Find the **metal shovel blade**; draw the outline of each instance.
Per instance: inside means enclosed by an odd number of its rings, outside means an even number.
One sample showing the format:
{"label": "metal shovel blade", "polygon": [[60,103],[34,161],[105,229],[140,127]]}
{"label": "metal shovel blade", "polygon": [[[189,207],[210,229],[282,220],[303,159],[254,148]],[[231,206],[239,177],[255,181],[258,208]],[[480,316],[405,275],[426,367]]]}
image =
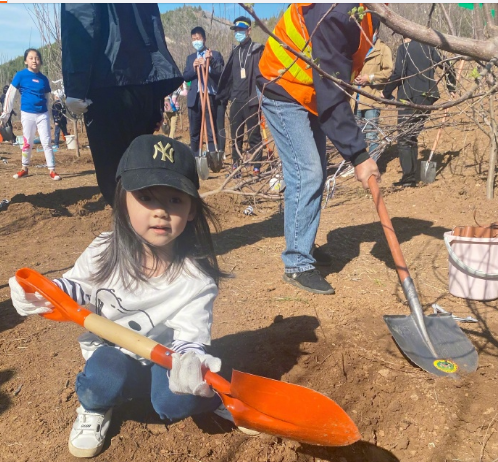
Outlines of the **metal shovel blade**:
{"label": "metal shovel blade", "polygon": [[208,165],[212,172],[217,173],[222,169],[223,165],[223,157],[224,153],[221,151],[215,151],[213,152],[209,152],[207,153]]}
{"label": "metal shovel blade", "polygon": [[436,162],[426,161],[422,161],[421,164],[421,168],[420,173],[421,181],[427,184],[434,182],[435,180],[437,168]]}
{"label": "metal shovel blade", "polygon": [[201,157],[196,157],[196,162],[197,170],[199,177],[203,180],[207,180],[209,177],[209,171],[207,157],[203,156],[199,156]]}
{"label": "metal shovel blade", "polygon": [[[461,375],[473,372],[477,369],[478,361],[478,355],[473,345],[460,328],[450,314],[422,316],[431,343],[426,342],[421,332],[416,319],[414,315],[385,315],[384,319],[394,339],[401,350],[413,363],[425,370],[438,376],[449,376],[457,379]],[[430,349],[432,343],[434,351]]]}
{"label": "metal shovel blade", "polygon": [[0,136],[2,137],[3,141],[12,141],[13,139],[13,137],[12,128],[8,126],[1,126],[0,129]]}

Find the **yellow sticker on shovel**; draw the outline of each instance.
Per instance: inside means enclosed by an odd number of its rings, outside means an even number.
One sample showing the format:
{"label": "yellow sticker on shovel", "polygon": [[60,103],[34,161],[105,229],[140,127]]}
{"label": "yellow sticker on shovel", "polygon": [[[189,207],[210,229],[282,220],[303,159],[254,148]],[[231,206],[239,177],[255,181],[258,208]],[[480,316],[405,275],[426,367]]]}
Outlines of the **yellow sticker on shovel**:
{"label": "yellow sticker on shovel", "polygon": [[458,365],[455,363],[449,360],[448,360],[439,359],[434,361],[434,366],[439,370],[446,373],[454,373],[458,371]]}

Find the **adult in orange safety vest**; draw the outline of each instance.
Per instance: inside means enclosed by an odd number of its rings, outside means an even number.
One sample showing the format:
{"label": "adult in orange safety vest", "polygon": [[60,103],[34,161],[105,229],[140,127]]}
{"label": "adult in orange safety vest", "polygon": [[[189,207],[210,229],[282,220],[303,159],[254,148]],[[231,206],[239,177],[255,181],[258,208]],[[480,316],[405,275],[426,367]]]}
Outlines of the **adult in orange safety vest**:
{"label": "adult in orange safety vest", "polygon": [[[374,160],[369,157],[363,135],[356,123],[349,102],[349,95],[331,80],[321,78],[315,70],[286,50],[271,36],[261,57],[257,79],[258,93],[261,97],[263,112],[274,139],[282,164],[286,188],[284,192],[285,203],[284,228],[286,248],[282,254],[285,270],[283,280],[309,292],[324,294],[334,294],[334,290],[316,269],[316,265],[331,263],[332,257],[314,245],[319,223],[321,199],[326,179],[326,136],[332,141],[342,156],[354,164],[356,177],[367,189],[369,176],[374,175],[380,182],[380,173]],[[348,13],[360,4],[338,4],[329,12],[331,4],[292,3],[274,28],[274,34],[290,47],[301,52],[315,61],[322,70],[349,83],[361,69],[366,54],[370,48],[373,33],[370,15],[365,15],[358,26]]]}

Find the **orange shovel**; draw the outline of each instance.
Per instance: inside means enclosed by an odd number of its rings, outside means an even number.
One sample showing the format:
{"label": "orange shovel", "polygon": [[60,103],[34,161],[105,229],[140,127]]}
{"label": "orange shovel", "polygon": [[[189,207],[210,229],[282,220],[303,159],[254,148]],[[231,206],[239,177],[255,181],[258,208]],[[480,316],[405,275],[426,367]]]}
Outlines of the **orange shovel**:
{"label": "orange shovel", "polygon": [[[236,425],[246,427],[266,433],[311,444],[330,446],[345,446],[358,441],[361,437],[355,424],[340,406],[326,396],[307,388],[300,386],[249,374],[233,370],[231,383],[214,373],[206,369],[204,378],[220,396],[224,404],[233,416]],[[52,313],[43,314],[46,318],[57,321],[72,321],[101,337],[161,366],[170,369],[172,364],[171,355],[173,351],[154,341],[89,311],[79,305],[51,281],[32,269],[24,268],[16,271],[16,279],[26,292],[38,292],[55,306]]]}

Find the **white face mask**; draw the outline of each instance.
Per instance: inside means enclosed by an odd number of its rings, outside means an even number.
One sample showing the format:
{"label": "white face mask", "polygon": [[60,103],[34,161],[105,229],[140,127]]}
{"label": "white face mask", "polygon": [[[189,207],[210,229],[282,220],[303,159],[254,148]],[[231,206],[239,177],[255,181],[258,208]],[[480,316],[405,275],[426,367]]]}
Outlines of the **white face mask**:
{"label": "white face mask", "polygon": [[236,41],[240,43],[244,41],[246,38],[247,37],[246,32],[238,31],[236,31],[234,36]]}
{"label": "white face mask", "polygon": [[195,40],[191,42],[193,46],[197,51],[201,51],[204,47],[204,42],[201,40]]}

